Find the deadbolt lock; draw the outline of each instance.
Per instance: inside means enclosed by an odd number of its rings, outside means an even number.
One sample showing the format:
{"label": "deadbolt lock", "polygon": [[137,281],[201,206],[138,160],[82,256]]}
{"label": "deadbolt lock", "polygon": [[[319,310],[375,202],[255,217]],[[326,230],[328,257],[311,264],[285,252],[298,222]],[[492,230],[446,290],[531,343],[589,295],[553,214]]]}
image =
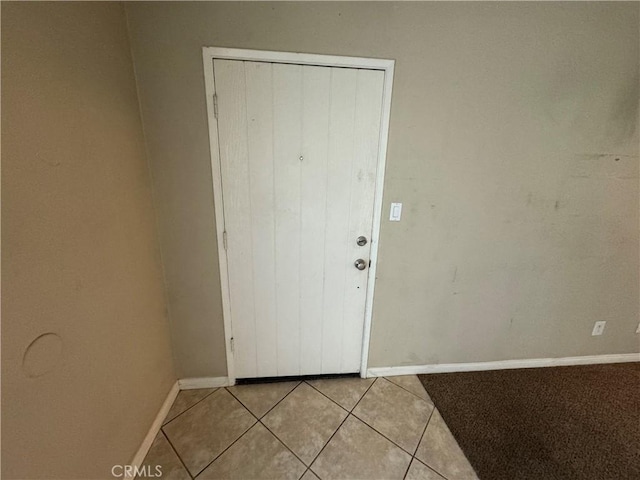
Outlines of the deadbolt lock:
{"label": "deadbolt lock", "polygon": [[367,243],[367,238],[363,236],[359,236],[356,241],[357,245],[362,246],[366,245]]}

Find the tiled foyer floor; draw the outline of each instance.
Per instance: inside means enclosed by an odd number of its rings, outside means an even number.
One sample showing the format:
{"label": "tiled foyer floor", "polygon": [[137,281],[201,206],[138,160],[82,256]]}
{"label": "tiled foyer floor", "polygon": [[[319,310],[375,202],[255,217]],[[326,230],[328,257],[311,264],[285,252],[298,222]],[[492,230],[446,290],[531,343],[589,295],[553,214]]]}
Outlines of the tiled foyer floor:
{"label": "tiled foyer floor", "polygon": [[216,389],[188,390],[180,392],[145,460],[145,465],[162,467],[162,480],[185,479],[300,479],[304,480],[357,479],[465,480],[477,477],[417,377],[413,375],[373,379],[347,378],[247,385]]}

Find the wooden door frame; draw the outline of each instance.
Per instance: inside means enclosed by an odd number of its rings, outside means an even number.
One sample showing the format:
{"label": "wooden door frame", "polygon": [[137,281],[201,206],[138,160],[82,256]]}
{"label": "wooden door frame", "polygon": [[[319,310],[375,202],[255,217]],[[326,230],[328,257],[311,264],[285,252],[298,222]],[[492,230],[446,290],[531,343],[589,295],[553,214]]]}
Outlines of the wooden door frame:
{"label": "wooden door frame", "polygon": [[370,262],[367,284],[360,370],[361,377],[367,377],[368,360],[380,230],[382,217],[383,195],[394,67],[395,60],[296,53],[211,47],[203,47],[203,61],[210,148],[210,154],[216,223],[218,254],[222,295],[227,371],[229,385],[235,384],[232,321],[230,307],[230,291],[228,279],[228,265],[226,251],[225,225],[218,129],[214,103],[215,87],[213,60],[220,59],[322,66],[377,70],[384,72],[383,99],[375,187]]}

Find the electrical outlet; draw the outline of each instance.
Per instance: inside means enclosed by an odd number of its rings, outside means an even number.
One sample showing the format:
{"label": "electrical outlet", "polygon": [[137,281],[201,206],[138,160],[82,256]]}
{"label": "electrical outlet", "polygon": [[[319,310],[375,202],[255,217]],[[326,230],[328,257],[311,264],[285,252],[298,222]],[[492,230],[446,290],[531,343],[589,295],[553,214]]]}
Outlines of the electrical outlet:
{"label": "electrical outlet", "polygon": [[607,321],[596,321],[594,325],[592,332],[592,336],[602,335],[605,328],[606,322]]}

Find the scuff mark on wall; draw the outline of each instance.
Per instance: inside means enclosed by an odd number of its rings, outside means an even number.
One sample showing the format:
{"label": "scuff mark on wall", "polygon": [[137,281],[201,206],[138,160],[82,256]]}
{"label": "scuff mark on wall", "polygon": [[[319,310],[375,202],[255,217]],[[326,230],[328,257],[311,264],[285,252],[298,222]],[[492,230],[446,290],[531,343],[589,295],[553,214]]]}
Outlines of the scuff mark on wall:
{"label": "scuff mark on wall", "polygon": [[54,161],[44,158],[39,154],[37,154],[36,157],[40,162],[48,166],[53,167],[57,167],[61,165],[61,161]]}
{"label": "scuff mark on wall", "polygon": [[622,144],[634,140],[638,128],[640,88],[640,75],[636,74],[636,77],[631,78],[626,88],[620,89],[617,97],[611,104],[609,117],[604,124],[608,126],[607,131],[607,135],[616,143]]}

